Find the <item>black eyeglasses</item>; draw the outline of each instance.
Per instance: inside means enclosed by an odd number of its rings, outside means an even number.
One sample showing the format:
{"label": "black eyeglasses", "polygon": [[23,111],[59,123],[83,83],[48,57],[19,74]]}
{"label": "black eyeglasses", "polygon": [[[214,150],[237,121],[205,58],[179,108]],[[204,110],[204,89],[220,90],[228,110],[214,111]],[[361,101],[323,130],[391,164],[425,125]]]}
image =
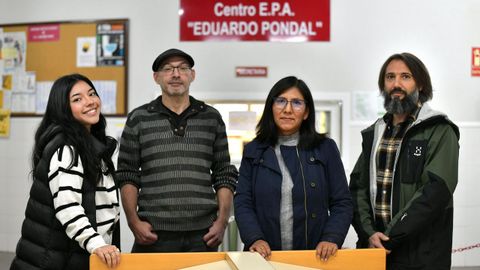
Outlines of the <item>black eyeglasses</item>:
{"label": "black eyeglasses", "polygon": [[183,75],[187,74],[191,71],[191,67],[187,66],[165,66],[159,70],[161,72],[165,74],[172,75],[175,71],[176,68],[178,72]]}
{"label": "black eyeglasses", "polygon": [[274,107],[280,110],[281,110],[285,109],[289,102],[291,105],[293,110],[297,111],[301,111],[305,109],[306,104],[306,100],[296,99],[289,100],[283,97],[276,97],[274,98],[273,99],[273,103]]}

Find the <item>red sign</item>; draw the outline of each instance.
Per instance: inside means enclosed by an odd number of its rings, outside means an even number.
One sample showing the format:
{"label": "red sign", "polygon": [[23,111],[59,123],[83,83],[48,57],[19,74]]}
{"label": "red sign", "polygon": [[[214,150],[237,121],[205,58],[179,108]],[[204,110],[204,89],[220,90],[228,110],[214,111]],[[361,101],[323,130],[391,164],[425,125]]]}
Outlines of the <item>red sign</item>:
{"label": "red sign", "polygon": [[471,76],[480,76],[480,47],[472,48],[472,55],[471,72]]}
{"label": "red sign", "polygon": [[235,72],[236,70],[236,76],[239,77],[267,77],[268,72],[267,71],[267,67],[236,67]]}
{"label": "red sign", "polygon": [[225,0],[221,1],[215,0],[180,0],[180,41],[278,41],[291,42],[330,41],[330,0],[279,0],[275,1],[241,0]]}
{"label": "red sign", "polygon": [[28,27],[28,40],[29,42],[40,41],[54,41],[59,40],[59,24],[47,24],[45,25],[33,25]]}

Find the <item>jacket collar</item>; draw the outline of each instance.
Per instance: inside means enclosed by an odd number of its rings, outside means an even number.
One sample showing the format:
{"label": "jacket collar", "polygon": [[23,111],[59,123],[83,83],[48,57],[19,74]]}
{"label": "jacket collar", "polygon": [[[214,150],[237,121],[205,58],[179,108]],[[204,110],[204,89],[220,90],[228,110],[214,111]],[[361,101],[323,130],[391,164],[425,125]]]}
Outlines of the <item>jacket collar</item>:
{"label": "jacket collar", "polygon": [[459,140],[459,136],[460,138],[459,130],[458,126],[451,121],[445,113],[438,111],[434,110],[430,107],[428,103],[424,103],[418,115],[417,119],[413,124],[413,125],[417,125],[421,123],[421,122],[432,121],[444,121],[452,127]]}
{"label": "jacket collar", "polygon": [[[424,103],[418,112],[417,116],[410,129],[419,126],[430,123],[445,122],[450,125],[453,129],[458,139],[460,136],[458,127],[449,119],[447,115],[439,111],[434,110],[430,107],[428,103]],[[366,134],[375,130],[375,127],[380,130],[384,129],[385,124],[384,117],[378,119],[372,125],[361,131],[362,134]]]}
{"label": "jacket collar", "polygon": [[271,147],[270,145],[262,142],[260,142],[256,139],[255,139],[246,145],[243,156],[247,158],[259,159],[268,148]]}
{"label": "jacket collar", "polygon": [[[280,172],[279,168],[273,147],[268,144],[260,142],[255,139],[246,146],[242,157],[252,159],[254,163],[263,163],[264,165],[273,169],[276,171]],[[300,156],[306,159],[307,162],[311,162],[313,163],[318,161],[326,165],[328,158],[329,152],[323,151],[320,150],[325,142],[321,142],[320,145],[309,151],[299,149]],[[291,147],[289,146],[281,146],[284,147]]]}
{"label": "jacket collar", "polygon": [[252,159],[253,164],[261,164],[267,167],[280,174],[281,173],[273,147],[268,144],[260,142],[255,138],[252,142],[248,143],[245,149],[243,154],[243,158]]}

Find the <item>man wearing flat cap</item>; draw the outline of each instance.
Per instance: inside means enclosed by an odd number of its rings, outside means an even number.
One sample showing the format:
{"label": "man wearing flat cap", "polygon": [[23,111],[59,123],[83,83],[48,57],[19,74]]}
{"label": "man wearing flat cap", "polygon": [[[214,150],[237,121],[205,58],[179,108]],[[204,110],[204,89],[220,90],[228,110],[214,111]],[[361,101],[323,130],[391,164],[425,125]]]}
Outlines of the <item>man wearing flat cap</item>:
{"label": "man wearing flat cap", "polygon": [[160,86],[162,93],[158,98],[129,112],[121,140],[116,178],[120,187],[123,206],[129,226],[136,238],[131,252],[147,253],[152,252],[185,252],[216,251],[222,240],[227,225],[238,174],[237,170],[230,162],[225,124],[217,110],[189,95],[189,86],[195,80],[194,60],[190,55],[178,49],[169,49],[159,55],[152,64],[154,81]]}

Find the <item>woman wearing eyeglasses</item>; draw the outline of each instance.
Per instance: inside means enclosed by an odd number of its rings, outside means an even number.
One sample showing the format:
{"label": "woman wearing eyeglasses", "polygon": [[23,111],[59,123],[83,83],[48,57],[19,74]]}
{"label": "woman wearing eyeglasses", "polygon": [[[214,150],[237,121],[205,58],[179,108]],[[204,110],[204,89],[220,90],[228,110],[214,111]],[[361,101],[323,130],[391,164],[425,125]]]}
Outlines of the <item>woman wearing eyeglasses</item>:
{"label": "woman wearing eyeglasses", "polygon": [[268,95],[263,114],[257,126],[257,134],[255,139],[245,146],[234,202],[236,219],[242,240],[247,250],[260,253],[264,257],[269,257],[272,250],[302,250],[315,249],[319,259],[326,260],[337,252],[343,243],[349,228],[353,213],[353,207],[343,166],[337,146],[333,140],[315,131],[315,111],[313,98],[307,85],[296,77],[290,76],[282,79],[275,84]]}

